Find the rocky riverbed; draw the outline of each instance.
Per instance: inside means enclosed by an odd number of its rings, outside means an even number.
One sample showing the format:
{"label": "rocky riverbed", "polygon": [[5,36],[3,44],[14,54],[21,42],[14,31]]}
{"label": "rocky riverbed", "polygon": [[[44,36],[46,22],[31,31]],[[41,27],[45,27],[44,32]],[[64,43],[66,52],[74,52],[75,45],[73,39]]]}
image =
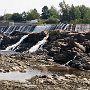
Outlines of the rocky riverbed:
{"label": "rocky riverbed", "polygon": [[[49,33],[49,37],[47,41],[43,47],[43,49],[38,49],[37,51],[32,53],[28,52],[29,49],[39,41],[43,39],[45,37],[45,33],[44,32],[35,34],[34,33],[30,34],[29,35],[18,47],[16,51],[0,51],[0,76],[1,74],[0,80],[0,90],[90,90],[90,46],[90,33],[88,32],[84,33],[80,33],[72,32],[74,33],[68,32],[55,31],[51,31],[47,33]],[[1,34],[2,41],[1,44],[1,49],[5,49],[6,47],[15,43],[24,35],[26,35],[26,33],[15,32],[13,35],[9,36],[5,36]],[[6,74],[8,78],[1,79],[2,77],[4,78],[4,77]],[[24,78],[24,80],[19,78],[19,77],[20,74],[22,78]],[[9,73],[11,73],[11,77],[9,77]],[[18,79],[15,80],[16,77],[18,77]],[[6,40],[10,40],[8,41],[6,43]],[[27,75],[25,78],[24,77],[26,75]],[[14,40],[13,41],[13,42],[10,41]],[[16,75],[15,76],[15,77],[12,76]]]}

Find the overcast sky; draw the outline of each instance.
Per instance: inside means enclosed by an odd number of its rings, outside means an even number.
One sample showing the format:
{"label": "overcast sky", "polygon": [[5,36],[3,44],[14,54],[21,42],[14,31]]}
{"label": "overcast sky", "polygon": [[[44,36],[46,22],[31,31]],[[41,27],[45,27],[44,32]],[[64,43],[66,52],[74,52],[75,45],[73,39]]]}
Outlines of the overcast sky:
{"label": "overcast sky", "polygon": [[[5,13],[12,13],[16,12],[21,13],[24,11],[30,11],[28,10],[36,8],[37,9],[39,13],[41,13],[42,7],[46,5],[50,8],[51,5],[52,7],[52,5],[56,7],[58,10],[59,8],[59,3],[63,1],[64,0],[0,0],[0,15],[3,15]],[[72,4],[77,5],[82,5],[83,4],[89,7],[90,7],[90,0],[65,0],[66,3],[70,5]]]}

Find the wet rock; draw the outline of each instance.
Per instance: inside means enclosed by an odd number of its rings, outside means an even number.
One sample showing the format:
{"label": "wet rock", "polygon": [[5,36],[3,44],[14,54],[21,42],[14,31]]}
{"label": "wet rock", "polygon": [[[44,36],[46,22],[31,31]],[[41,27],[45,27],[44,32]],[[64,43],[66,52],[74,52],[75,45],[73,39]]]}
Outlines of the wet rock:
{"label": "wet rock", "polygon": [[4,72],[9,72],[9,70],[4,70]]}
{"label": "wet rock", "polygon": [[3,72],[2,68],[1,70],[0,68],[0,72]]}
{"label": "wet rock", "polygon": [[[49,36],[48,42],[45,47],[45,48],[48,52],[48,55],[54,58],[53,59],[53,60],[58,63],[63,64],[64,64],[70,61],[69,66],[74,67],[72,68],[84,69],[88,70],[90,69],[90,65],[87,60],[88,59],[81,60],[83,57],[83,55],[88,56],[86,57],[90,58],[88,55],[89,55],[89,45],[90,47],[89,42],[90,38],[89,37],[89,33],[66,33],[68,32],[61,33],[57,31],[58,32],[51,32],[50,34],[50,38]],[[73,58],[76,56],[81,56],[80,58],[76,59]]]}
{"label": "wet rock", "polygon": [[86,78],[83,78],[84,83],[90,85],[90,81]]}
{"label": "wet rock", "polygon": [[17,31],[15,31],[11,33],[10,36],[17,36],[20,35],[18,36],[22,35],[26,35],[28,33]]}
{"label": "wet rock", "polygon": [[47,76],[45,75],[41,76],[39,77],[41,78],[47,78]]}
{"label": "wet rock", "polygon": [[[89,32],[85,33],[76,33],[68,32],[64,31],[66,32],[61,32],[59,30],[55,31],[51,31],[49,32],[49,36],[48,41],[43,47],[44,50],[39,50],[36,52],[32,54],[36,56],[35,57],[29,57],[29,52],[28,51],[29,49],[39,41],[43,39],[45,37],[45,33],[44,32],[38,33],[30,33],[28,37],[24,39],[22,43],[16,47],[16,51],[19,52],[24,52],[21,56],[21,54],[16,56],[15,58],[19,59],[20,60],[24,60],[28,58],[28,56],[30,60],[30,58],[33,58],[31,59],[35,61],[38,60],[40,62],[41,59],[41,62],[46,63],[46,62],[48,63],[50,62],[48,61],[53,62],[54,59],[54,62],[61,64],[64,64],[64,66],[67,62],[69,66],[75,68],[88,70],[90,69],[90,60],[88,59],[89,60],[88,62],[87,59],[88,57],[89,59],[90,58],[89,54],[90,50],[89,51],[90,45],[90,40],[89,36],[90,34]],[[12,36],[9,36],[1,35],[2,41],[0,49],[4,49],[8,46],[14,44],[18,41],[19,41],[22,36],[27,34],[25,33],[19,32],[15,32],[10,35]],[[76,57],[81,56],[80,58],[74,59],[75,55]],[[30,64],[28,63],[24,63],[28,66],[30,66]],[[19,66],[24,66],[22,65],[18,63]],[[52,57],[52,59],[49,59],[49,57]],[[87,58],[86,58],[82,58],[86,56],[87,57]],[[14,69],[16,70],[15,67]],[[26,57],[25,55],[26,53]],[[45,58],[44,56],[45,54]],[[84,54],[85,56],[83,56]]]}
{"label": "wet rock", "polygon": [[19,70],[19,72],[24,73],[27,71],[25,70]]}
{"label": "wet rock", "polygon": [[71,78],[76,78],[76,76],[75,75],[65,74],[65,77],[66,79]]}

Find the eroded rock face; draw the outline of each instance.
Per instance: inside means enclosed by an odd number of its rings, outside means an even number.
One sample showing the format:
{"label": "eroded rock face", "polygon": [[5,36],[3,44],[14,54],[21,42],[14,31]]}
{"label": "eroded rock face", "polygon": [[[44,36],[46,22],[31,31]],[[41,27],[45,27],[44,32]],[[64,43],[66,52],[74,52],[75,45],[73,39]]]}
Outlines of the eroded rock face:
{"label": "eroded rock face", "polygon": [[[68,65],[75,68],[81,69],[85,69],[90,70],[90,54],[89,56],[90,52],[90,35],[89,31],[88,33],[76,33],[66,32],[54,31],[50,31],[49,34],[48,42],[43,46],[43,50],[45,51],[48,56],[52,57],[54,61],[60,64]],[[40,33],[29,33],[28,37],[23,40],[20,45],[17,46],[16,49],[17,52],[22,52],[27,51],[33,46],[40,41],[46,36],[44,32]],[[26,33],[16,32],[11,35],[13,36],[9,36],[1,35],[0,38],[3,38],[0,40],[2,40],[0,44],[1,45],[0,47],[1,49],[5,49],[8,46],[14,44],[19,41],[22,36],[25,35],[26,35]],[[41,53],[43,53],[42,49],[41,51],[37,52],[36,54],[40,52]]]}
{"label": "eroded rock face", "polygon": [[19,52],[23,52],[28,50],[37,43],[39,43],[37,42],[41,40],[45,37],[45,33],[43,32],[41,33],[37,33],[29,34],[29,36],[23,40],[23,41],[18,47],[16,51]]}
{"label": "eroded rock face", "polygon": [[[28,50],[28,49],[34,45],[39,41],[42,40],[45,35],[43,32],[41,33],[37,33],[29,34],[29,36],[22,41],[20,45],[18,45],[16,51],[21,52]],[[0,45],[0,49],[3,50],[7,47],[14,44],[18,42],[21,38],[22,37],[27,34],[29,33],[16,32],[16,31],[12,33],[13,34],[9,36],[3,35],[2,35],[1,39],[2,37]]]}
{"label": "eroded rock face", "polygon": [[50,33],[50,38],[49,36],[48,42],[45,46],[45,48],[48,52],[48,55],[52,57],[53,57],[54,61],[61,64],[67,64],[72,67],[80,69],[85,69],[90,70],[90,56],[88,55],[90,51],[90,45],[89,41],[90,39],[89,37],[90,33],[77,33],[61,32],[61,33],[57,31],[54,31]]}
{"label": "eroded rock face", "polygon": [[12,36],[14,37],[10,36],[6,36],[4,34],[1,40],[0,47],[1,50],[3,50],[7,47],[19,41],[22,36],[23,35],[19,36]]}

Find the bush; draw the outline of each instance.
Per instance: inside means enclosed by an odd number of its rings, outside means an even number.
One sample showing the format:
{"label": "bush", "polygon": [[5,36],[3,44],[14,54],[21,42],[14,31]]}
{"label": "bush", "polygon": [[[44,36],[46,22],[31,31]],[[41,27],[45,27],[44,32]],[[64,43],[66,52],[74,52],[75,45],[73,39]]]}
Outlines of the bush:
{"label": "bush", "polygon": [[44,22],[47,24],[57,24],[59,22],[57,18],[51,17],[49,18],[47,18],[49,19]]}

